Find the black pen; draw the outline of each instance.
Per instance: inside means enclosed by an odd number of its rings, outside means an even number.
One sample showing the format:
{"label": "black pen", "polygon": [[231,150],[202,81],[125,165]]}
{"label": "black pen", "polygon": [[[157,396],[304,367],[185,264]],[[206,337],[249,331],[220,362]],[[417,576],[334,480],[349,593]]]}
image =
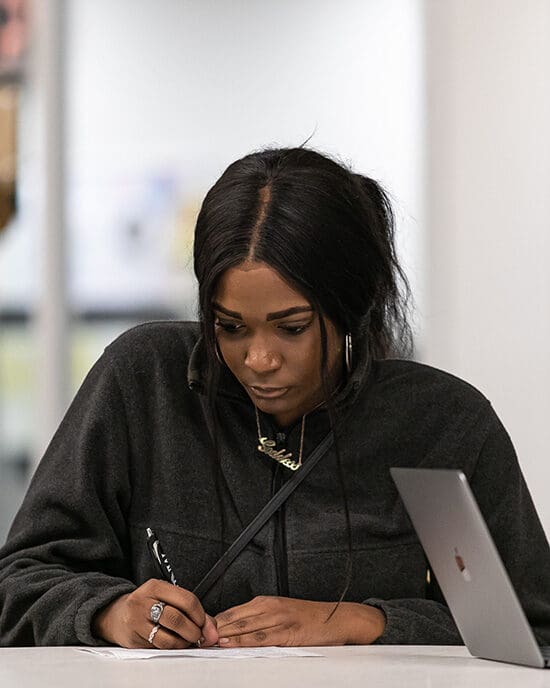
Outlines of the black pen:
{"label": "black pen", "polygon": [[151,556],[155,563],[160,574],[163,579],[177,586],[177,581],[171,565],[162,548],[159,539],[151,528],[146,528],[147,540],[147,545]]}
{"label": "black pen", "polygon": [[[161,546],[160,542],[154,531],[150,527],[146,528],[147,540],[147,545],[149,552],[157,567],[163,579],[177,586],[177,581],[171,565]],[[201,638],[195,645],[200,648],[201,646]]]}

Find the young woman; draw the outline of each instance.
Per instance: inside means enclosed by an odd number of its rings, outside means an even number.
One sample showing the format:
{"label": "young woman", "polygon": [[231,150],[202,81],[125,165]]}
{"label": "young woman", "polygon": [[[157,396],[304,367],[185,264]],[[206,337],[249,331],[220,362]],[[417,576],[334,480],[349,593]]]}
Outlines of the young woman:
{"label": "young woman", "polygon": [[[160,322],[137,326],[110,345],[87,377],[40,464],[0,556],[0,642],[5,645],[110,643],[130,647],[182,648],[192,644],[233,646],[368,643],[460,644],[461,639],[436,584],[428,579],[426,559],[392,483],[389,466],[458,467],[466,473],[528,616],[541,641],[550,642],[549,550],[509,438],[487,400],[471,386],[444,372],[396,357],[409,343],[405,315],[406,284],[395,256],[391,208],[380,186],[313,151],[302,149],[265,150],[233,163],[206,196],[196,226],[195,268],[200,290],[200,323]],[[325,455],[213,586],[197,597],[193,592],[199,581],[283,484],[305,465],[319,443],[331,433],[335,440]],[[161,580],[147,545],[147,528],[157,533],[178,585]]]}

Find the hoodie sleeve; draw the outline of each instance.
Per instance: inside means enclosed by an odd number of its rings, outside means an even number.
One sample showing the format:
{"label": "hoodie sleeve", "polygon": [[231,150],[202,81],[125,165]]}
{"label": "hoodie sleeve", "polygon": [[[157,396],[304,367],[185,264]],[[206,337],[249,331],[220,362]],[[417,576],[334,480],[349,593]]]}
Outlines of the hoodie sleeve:
{"label": "hoodie sleeve", "polygon": [[26,496],[9,533],[6,544],[0,550],[0,646],[102,644],[91,632],[92,618],[100,608],[136,587],[130,579],[126,514],[130,503],[129,446],[125,410],[114,362],[109,354],[104,354],[90,372],[76,396],[37,469]]}
{"label": "hoodie sleeve", "polygon": [[[542,644],[550,644],[550,549],[524,479],[510,437],[491,408],[491,419],[489,430],[470,479],[471,487],[524,610],[538,640]],[[365,603],[380,608],[386,615],[386,630],[377,642],[381,644],[460,644],[462,639],[437,585],[430,586],[434,599],[400,599],[394,600],[366,599]]]}

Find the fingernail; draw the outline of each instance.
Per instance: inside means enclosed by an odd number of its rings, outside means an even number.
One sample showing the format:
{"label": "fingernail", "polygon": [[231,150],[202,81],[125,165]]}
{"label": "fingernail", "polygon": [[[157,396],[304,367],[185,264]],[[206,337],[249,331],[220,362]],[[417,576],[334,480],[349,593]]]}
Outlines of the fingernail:
{"label": "fingernail", "polygon": [[205,639],[205,638],[201,636],[202,637],[200,637],[198,642],[201,644],[204,643]]}
{"label": "fingernail", "polygon": [[218,640],[219,644],[225,644],[229,643],[229,638],[221,638]]}

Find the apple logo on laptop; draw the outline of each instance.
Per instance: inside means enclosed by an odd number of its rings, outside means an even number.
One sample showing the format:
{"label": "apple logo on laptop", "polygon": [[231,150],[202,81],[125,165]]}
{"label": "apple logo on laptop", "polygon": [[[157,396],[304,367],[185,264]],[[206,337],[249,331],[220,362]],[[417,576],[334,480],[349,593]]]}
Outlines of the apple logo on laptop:
{"label": "apple logo on laptop", "polygon": [[456,547],[454,549],[454,558],[458,568],[463,577],[466,582],[471,582],[471,577],[470,573]]}

